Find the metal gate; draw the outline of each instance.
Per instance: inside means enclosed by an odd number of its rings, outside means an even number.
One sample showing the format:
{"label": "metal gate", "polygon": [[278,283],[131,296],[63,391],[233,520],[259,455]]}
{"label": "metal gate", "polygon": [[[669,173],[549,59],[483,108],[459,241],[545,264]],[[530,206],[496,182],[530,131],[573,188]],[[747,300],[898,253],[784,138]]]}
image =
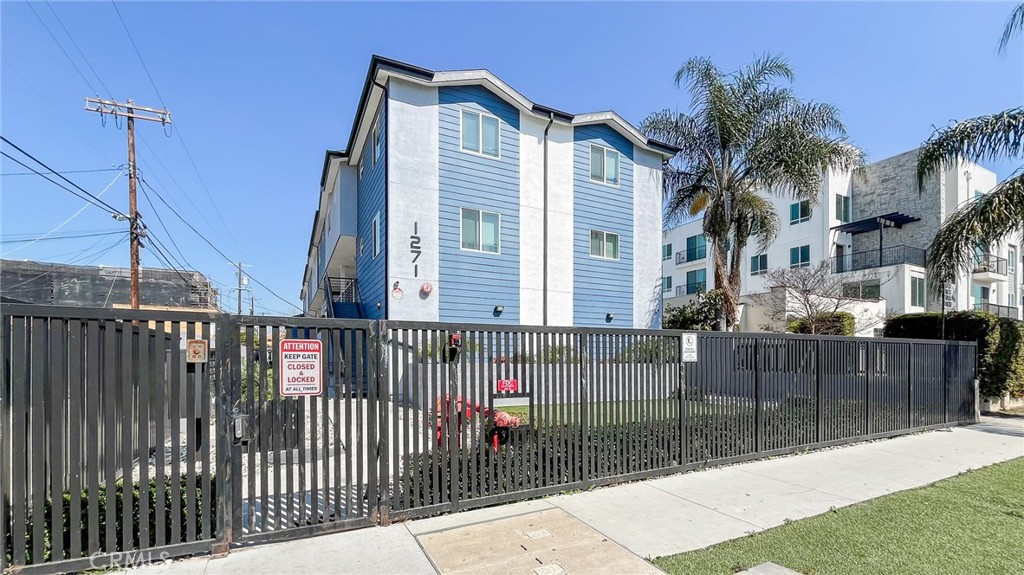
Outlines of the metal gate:
{"label": "metal gate", "polygon": [[[234,541],[265,541],[375,525],[378,509],[378,403],[376,382],[379,360],[375,322],[325,319],[238,317],[230,335],[232,356],[230,412],[232,436],[232,484],[232,529]],[[320,342],[322,353],[321,369],[325,387],[319,396],[285,397],[280,390],[278,369],[283,369],[279,343],[286,339],[312,339]]]}

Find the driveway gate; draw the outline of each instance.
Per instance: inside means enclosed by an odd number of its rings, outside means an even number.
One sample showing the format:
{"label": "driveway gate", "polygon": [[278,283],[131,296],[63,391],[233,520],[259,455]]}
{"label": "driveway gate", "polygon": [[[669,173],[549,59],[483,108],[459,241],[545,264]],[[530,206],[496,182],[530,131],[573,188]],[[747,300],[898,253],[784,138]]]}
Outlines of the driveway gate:
{"label": "driveway gate", "polygon": [[[232,421],[232,476],[240,479],[232,481],[232,524],[236,541],[263,541],[373,525],[377,514],[377,432],[378,408],[376,377],[379,359],[374,322],[297,318],[239,317],[229,336],[235,340],[227,347],[232,354],[230,417]],[[319,396],[284,397],[276,370],[281,369],[280,344],[283,339],[319,340],[322,351],[321,369],[325,387]]]}

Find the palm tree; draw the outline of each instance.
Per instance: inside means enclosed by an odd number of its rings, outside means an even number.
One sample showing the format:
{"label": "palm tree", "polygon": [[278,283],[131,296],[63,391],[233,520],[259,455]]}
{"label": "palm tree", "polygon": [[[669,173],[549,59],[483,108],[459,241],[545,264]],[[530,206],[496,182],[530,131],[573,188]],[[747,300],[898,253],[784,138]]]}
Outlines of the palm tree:
{"label": "palm tree", "polygon": [[[944,284],[954,282],[959,274],[970,271],[976,245],[990,245],[1012,233],[1024,232],[1024,165],[1016,169],[1009,178],[1001,182],[989,193],[957,209],[943,224],[928,251],[929,281],[934,289],[941,289]],[[926,178],[962,159],[975,162],[991,160],[1001,157],[1019,157],[1024,147],[1024,107],[1018,107],[995,114],[965,120],[935,131],[923,145],[918,159],[917,170],[919,190],[923,185]],[[1024,29],[1024,2],[1015,8],[1005,26],[999,44],[999,51],[1003,52],[1015,35]]]}
{"label": "palm tree", "polygon": [[783,58],[768,53],[735,73],[723,73],[708,59],[699,57],[688,60],[675,75],[676,86],[685,87],[693,98],[689,114],[666,110],[650,115],[641,127],[650,136],[680,148],[680,152],[664,166],[664,193],[666,197],[666,225],[674,225],[703,213],[703,231],[713,246],[714,286],[722,289],[727,330],[736,325],[742,251],[752,236],[762,250],[776,238],[780,219],[763,191],[817,203],[824,169],[850,169],[864,165],[863,152],[849,144],[838,109],[826,103],[800,101],[788,85],[795,78],[791,68]]}

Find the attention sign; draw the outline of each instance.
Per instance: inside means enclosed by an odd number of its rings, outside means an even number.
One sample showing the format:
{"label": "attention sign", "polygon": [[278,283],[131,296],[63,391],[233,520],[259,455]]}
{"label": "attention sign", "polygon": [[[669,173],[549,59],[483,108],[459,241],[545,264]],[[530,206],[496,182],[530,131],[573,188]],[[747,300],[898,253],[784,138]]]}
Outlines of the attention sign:
{"label": "attention sign", "polygon": [[513,393],[518,392],[519,387],[519,383],[517,379],[498,379],[497,382],[497,392],[502,393],[506,393],[511,392]]}
{"label": "attention sign", "polygon": [[280,392],[282,396],[290,397],[295,396],[314,396],[322,394],[322,342],[314,339],[286,339],[280,341]]}

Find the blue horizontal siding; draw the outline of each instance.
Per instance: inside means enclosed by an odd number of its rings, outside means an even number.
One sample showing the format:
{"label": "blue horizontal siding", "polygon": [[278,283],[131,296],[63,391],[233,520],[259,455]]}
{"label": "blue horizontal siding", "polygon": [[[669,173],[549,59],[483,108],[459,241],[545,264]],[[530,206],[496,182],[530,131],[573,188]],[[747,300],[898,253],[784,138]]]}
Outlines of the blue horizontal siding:
{"label": "blue horizontal siding", "polygon": [[[357,189],[357,227],[358,239],[356,263],[360,303],[363,317],[370,319],[385,319],[387,311],[386,286],[387,232],[386,187],[386,173],[387,143],[385,139],[384,152],[374,166],[373,159],[372,129],[363,149],[362,157],[363,167],[363,175],[359,179]],[[373,233],[372,229],[374,217],[379,214],[381,221],[381,250],[375,259],[373,256]],[[383,117],[381,127],[386,139],[387,128],[386,106],[382,106],[380,113]]]}
{"label": "blue horizontal siding", "polygon": [[[439,94],[439,316],[441,321],[519,324],[519,111],[481,86],[440,87]],[[500,255],[461,250],[461,207],[500,213],[501,217]],[[493,158],[461,150],[461,112],[465,108],[499,117],[500,158]],[[493,315],[495,305],[503,305],[505,310],[498,318]]]}
{"label": "blue horizontal siding", "polygon": [[[576,127],[574,131],[574,240],[574,325],[581,326],[633,327],[633,145],[625,138],[606,125]],[[591,143],[617,150],[620,155],[619,186],[612,186],[590,180],[590,153]],[[618,233],[620,240],[620,256],[617,261],[590,257],[590,230]],[[616,315],[610,323],[605,320],[608,313]]]}

